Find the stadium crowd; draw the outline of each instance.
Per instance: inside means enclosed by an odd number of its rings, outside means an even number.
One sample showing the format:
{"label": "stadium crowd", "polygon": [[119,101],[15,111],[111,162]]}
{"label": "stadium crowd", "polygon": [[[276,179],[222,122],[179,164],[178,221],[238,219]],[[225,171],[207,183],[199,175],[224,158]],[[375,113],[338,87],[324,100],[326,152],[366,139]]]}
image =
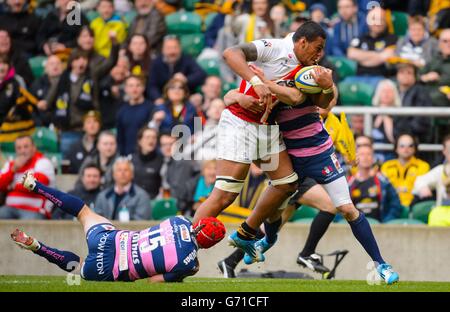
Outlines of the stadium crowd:
{"label": "stadium crowd", "polygon": [[[350,105],[386,107],[450,107],[450,0],[379,1],[355,0],[322,1],[268,0],[183,1],[177,0],[87,0],[76,2],[65,0],[0,0],[0,138],[3,168],[0,177],[3,204],[0,208],[0,219],[69,219],[73,217],[52,210],[52,204],[39,195],[28,192],[19,183],[21,174],[31,169],[42,184],[58,187],[55,175],[77,174],[78,178],[71,193],[80,197],[96,212],[108,218],[122,221],[159,219],[176,212],[189,217],[212,190],[215,180],[216,126],[225,107],[223,95],[240,84],[237,78],[224,64],[220,54],[230,46],[259,39],[283,37],[309,19],[319,23],[328,34],[324,66],[333,69],[340,94],[338,105]],[[374,116],[372,134],[366,137],[362,115],[351,115],[349,121],[355,136],[359,164],[348,170],[351,194],[356,206],[375,222],[415,222],[450,226],[450,119],[421,116],[392,116],[379,114]],[[242,193],[231,207],[220,216],[227,221],[246,217],[268,181],[254,165]],[[443,143],[443,153],[419,153],[418,143]],[[394,143],[394,151],[374,150],[374,143]],[[177,134],[183,134],[179,141],[172,131],[177,126]]]}

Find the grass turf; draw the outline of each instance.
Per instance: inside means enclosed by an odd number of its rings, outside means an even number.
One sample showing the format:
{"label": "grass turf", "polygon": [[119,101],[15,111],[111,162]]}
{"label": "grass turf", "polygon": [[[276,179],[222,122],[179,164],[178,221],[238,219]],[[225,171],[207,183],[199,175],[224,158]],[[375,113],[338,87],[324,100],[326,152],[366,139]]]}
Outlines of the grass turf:
{"label": "grass turf", "polygon": [[132,283],[116,282],[90,282],[82,280],[80,286],[68,286],[65,277],[45,276],[0,276],[0,292],[19,292],[23,291],[40,292],[142,292],[148,291],[153,292],[246,292],[250,291],[265,292],[360,292],[450,292],[450,282],[414,282],[402,281],[392,286],[382,285],[368,285],[366,281],[320,280],[276,279],[230,279],[208,278],[188,278],[182,283],[151,284],[144,280]]}

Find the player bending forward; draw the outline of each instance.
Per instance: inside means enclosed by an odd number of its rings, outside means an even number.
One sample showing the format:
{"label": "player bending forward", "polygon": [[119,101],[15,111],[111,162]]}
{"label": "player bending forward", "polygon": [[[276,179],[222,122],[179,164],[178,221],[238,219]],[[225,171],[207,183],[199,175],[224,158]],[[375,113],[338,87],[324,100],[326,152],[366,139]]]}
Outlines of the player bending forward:
{"label": "player bending forward", "polygon": [[166,220],[156,226],[140,231],[116,230],[109,220],[95,213],[78,198],[43,185],[37,181],[31,172],[26,172],[22,179],[22,183],[25,188],[31,191],[44,196],[55,204],[60,209],[76,217],[83,226],[88,246],[89,252],[84,262],[80,263],[80,257],[69,251],[62,251],[45,245],[34,238],[17,229],[10,235],[14,242],[21,247],[29,250],[55,264],[65,271],[72,272],[79,270],[82,278],[86,280],[101,281],[132,281],[149,277],[151,282],[176,282],[181,281],[187,276],[197,274],[199,267],[197,256],[197,248],[210,248],[220,241],[225,235],[225,227],[220,221],[212,217],[200,219],[193,227],[190,221],[182,217],[174,217]]}

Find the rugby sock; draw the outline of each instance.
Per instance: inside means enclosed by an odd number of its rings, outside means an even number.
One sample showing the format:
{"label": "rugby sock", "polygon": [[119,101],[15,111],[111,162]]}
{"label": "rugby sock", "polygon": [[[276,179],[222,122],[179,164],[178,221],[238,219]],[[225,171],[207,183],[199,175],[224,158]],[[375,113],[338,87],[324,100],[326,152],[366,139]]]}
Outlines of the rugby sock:
{"label": "rugby sock", "polygon": [[84,205],[83,201],[77,197],[71,195],[49,187],[44,185],[36,180],[36,185],[33,191],[38,194],[42,195],[45,197],[65,212],[73,216],[77,217]]}
{"label": "rugby sock", "polygon": [[268,223],[266,220],[264,223],[264,227],[266,234],[266,239],[269,244],[272,244],[276,242],[277,238],[277,234],[281,225],[282,221],[281,216],[279,219],[272,223]]}
{"label": "rugby sock", "polygon": [[247,240],[252,240],[256,238],[257,230],[256,230],[252,228],[244,221],[238,229],[237,231],[237,235],[240,239]]}
{"label": "rugby sock", "polygon": [[314,253],[319,242],[327,230],[331,222],[334,220],[335,216],[334,214],[324,211],[320,211],[315,217],[311,225],[310,229],[305,245],[303,249],[300,253],[300,256],[307,257]]}
{"label": "rugby sock", "polygon": [[63,270],[67,272],[71,272],[76,269],[80,261],[80,257],[73,253],[69,251],[63,251],[53,248],[47,246],[40,242],[39,241],[40,247],[38,250],[32,252],[38,255],[45,258],[51,263],[55,264]]}
{"label": "rugby sock", "polygon": [[349,223],[353,233],[356,238],[364,248],[369,255],[373,261],[378,262],[378,264],[384,264],[385,262],[381,256],[377,243],[373,234],[370,226],[364,214],[360,212],[358,218],[355,220],[347,222]]}
{"label": "rugby sock", "polygon": [[244,258],[245,252],[242,250],[238,248],[226,258],[224,259],[225,263],[234,269],[240,261]]}

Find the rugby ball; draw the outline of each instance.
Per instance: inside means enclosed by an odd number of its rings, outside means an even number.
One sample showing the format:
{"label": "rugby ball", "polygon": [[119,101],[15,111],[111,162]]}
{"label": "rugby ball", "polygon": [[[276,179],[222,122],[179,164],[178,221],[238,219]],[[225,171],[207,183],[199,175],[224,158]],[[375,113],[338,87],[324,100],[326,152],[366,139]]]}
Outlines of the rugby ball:
{"label": "rugby ball", "polygon": [[316,66],[307,66],[298,71],[295,76],[295,86],[301,91],[305,93],[312,94],[320,93],[322,90],[322,88],[318,86],[312,75],[312,72]]}

